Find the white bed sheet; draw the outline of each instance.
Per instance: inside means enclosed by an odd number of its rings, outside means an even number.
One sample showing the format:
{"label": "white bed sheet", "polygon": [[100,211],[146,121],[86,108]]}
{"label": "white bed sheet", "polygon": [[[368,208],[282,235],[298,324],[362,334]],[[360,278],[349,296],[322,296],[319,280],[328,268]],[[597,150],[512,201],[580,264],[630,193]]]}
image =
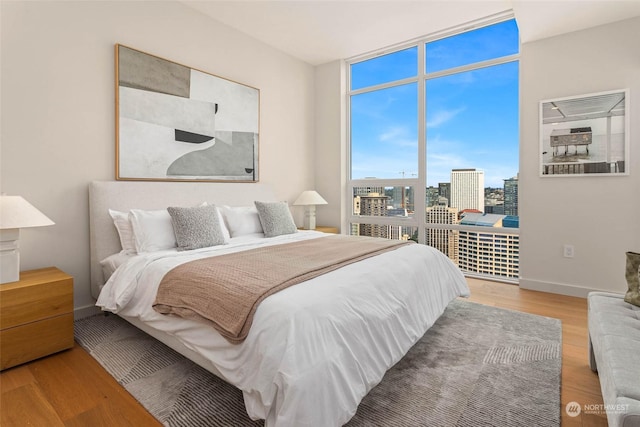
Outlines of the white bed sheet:
{"label": "white bed sheet", "polygon": [[211,361],[223,378],[243,391],[247,412],[252,419],[266,419],[266,426],[341,426],[353,416],[361,399],[380,381],[387,370],[396,363],[438,318],[452,299],[469,293],[464,277],[448,258],[438,251],[425,245],[409,245],[350,265],[279,292],[265,299],[257,309],[251,330],[243,343],[235,345],[228,342],[206,323],[158,314],[152,308],[158,284],[165,273],[177,265],[195,259],[257,247],[326,236],[316,232],[301,232],[269,239],[257,236],[234,239],[227,245],[187,252],[167,251],[135,256],[119,267],[102,289],[96,305],[126,317],[139,319],[148,326],[176,338],[191,350]]}

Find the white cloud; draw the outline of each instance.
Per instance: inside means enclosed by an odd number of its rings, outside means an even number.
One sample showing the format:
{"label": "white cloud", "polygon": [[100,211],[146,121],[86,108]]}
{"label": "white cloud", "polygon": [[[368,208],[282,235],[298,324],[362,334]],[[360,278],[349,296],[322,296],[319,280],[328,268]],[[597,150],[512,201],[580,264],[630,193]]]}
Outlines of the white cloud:
{"label": "white cloud", "polygon": [[417,160],[408,158],[405,156],[395,158],[382,155],[378,155],[367,153],[354,153],[352,169],[352,175],[355,179],[359,179],[369,177],[392,179],[402,178],[402,172],[405,171],[405,177],[410,177],[412,173],[417,173]]}
{"label": "white cloud", "polygon": [[[427,145],[427,184],[436,186],[440,182],[450,182],[451,169],[468,168],[475,168],[485,171],[485,187],[503,187],[503,180],[517,175],[518,164],[513,165],[493,152],[486,150],[478,149],[472,150],[460,141],[453,139],[447,139],[437,135],[430,135]],[[357,179],[368,177],[374,177],[384,179],[402,178],[402,171],[405,171],[405,177],[413,177],[417,170],[417,157],[412,157],[402,153],[400,149],[392,153],[396,155],[389,155],[389,151],[374,153],[365,149],[353,153],[353,177]],[[386,142],[390,145],[401,144],[404,136],[402,127],[395,127],[380,135],[379,140]]]}
{"label": "white cloud", "polygon": [[462,112],[466,109],[466,107],[462,107],[454,110],[446,110],[442,109],[430,114],[426,124],[427,128],[435,128],[449,121]]}
{"label": "white cloud", "polygon": [[381,133],[379,136],[379,141],[384,142],[388,142],[395,146],[406,147],[417,147],[418,143],[416,137],[411,135],[411,133],[406,127],[400,126],[390,127],[386,132]]}
{"label": "white cloud", "polygon": [[393,127],[379,135],[379,140],[384,142],[398,137],[399,136],[403,136],[407,134],[406,128],[398,126],[397,127]]}

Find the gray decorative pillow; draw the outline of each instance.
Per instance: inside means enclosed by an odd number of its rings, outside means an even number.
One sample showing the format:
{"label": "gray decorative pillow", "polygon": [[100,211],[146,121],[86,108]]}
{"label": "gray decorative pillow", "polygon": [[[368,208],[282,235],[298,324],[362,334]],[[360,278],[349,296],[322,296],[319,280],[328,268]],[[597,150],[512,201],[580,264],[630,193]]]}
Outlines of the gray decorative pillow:
{"label": "gray decorative pillow", "polygon": [[266,237],[273,237],[281,235],[296,233],[297,229],[288,206],[286,202],[263,202],[255,201],[255,204],[264,233]]}
{"label": "gray decorative pillow", "polygon": [[223,233],[220,226],[220,221],[218,211],[215,205],[207,205],[195,207],[168,207],[167,210],[171,217],[178,247],[178,251],[190,250],[219,245],[226,243]]}

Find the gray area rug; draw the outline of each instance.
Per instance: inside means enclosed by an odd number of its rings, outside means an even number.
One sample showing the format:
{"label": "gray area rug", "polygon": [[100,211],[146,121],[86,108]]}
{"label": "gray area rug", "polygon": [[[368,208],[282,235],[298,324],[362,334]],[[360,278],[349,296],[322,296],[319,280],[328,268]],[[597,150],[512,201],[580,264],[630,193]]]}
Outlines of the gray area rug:
{"label": "gray area rug", "polygon": [[[560,320],[486,306],[457,299],[451,303],[443,315],[402,360],[389,370],[380,384],[363,399],[348,427],[385,426],[411,427],[416,426],[527,426],[558,426],[560,422],[561,326]],[[115,315],[97,315],[75,321],[75,340],[84,348],[155,417],[166,426],[262,426],[263,422],[250,420],[246,414],[241,392]]]}

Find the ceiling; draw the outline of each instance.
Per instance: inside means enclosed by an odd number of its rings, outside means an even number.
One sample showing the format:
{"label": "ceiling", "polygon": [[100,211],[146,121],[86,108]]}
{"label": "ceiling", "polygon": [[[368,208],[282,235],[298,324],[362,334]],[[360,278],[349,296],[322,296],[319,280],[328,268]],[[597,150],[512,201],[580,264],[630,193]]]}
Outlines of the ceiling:
{"label": "ceiling", "polygon": [[220,22],[260,40],[312,65],[317,65],[366,53],[419,37],[445,31],[493,15],[513,10],[517,21],[523,43],[621,20],[640,15],[640,0],[601,0],[597,1],[581,0],[413,0],[291,0],[287,1],[265,0],[182,0],[180,1]]}

